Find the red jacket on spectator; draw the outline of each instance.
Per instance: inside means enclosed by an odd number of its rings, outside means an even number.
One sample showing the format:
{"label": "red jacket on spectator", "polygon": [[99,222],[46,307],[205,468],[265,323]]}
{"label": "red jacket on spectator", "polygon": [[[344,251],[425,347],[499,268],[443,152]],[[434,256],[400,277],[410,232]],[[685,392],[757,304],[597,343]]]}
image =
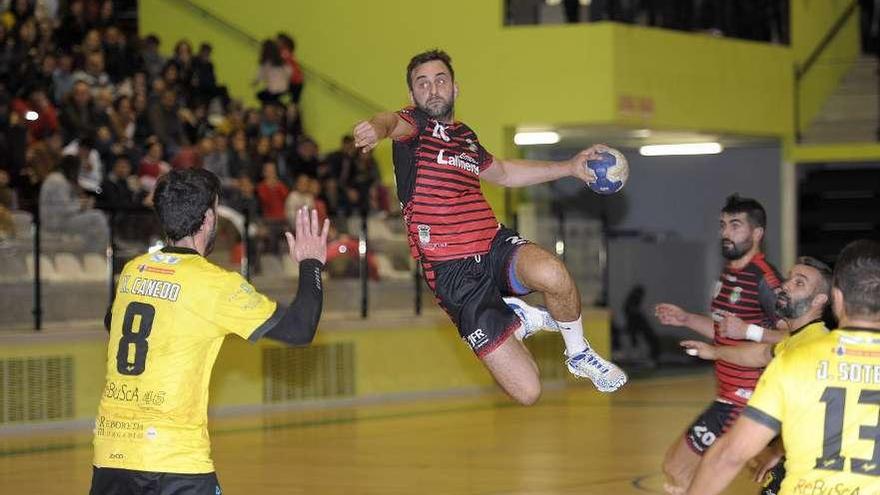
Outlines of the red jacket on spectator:
{"label": "red jacket on spectator", "polygon": [[285,211],[285,200],[289,192],[288,187],[278,180],[271,184],[264,180],[257,187],[257,194],[260,200],[263,216],[263,218],[270,220],[286,220]]}
{"label": "red jacket on spectator", "polygon": [[[32,143],[39,140],[49,137],[57,131],[59,127],[58,117],[55,108],[50,104],[46,104],[42,109],[38,109],[31,106],[28,101],[16,97],[11,103],[11,110],[19,115],[22,122],[25,122],[28,130],[28,143]],[[36,112],[38,116],[36,120],[28,121],[26,118],[28,111]]]}

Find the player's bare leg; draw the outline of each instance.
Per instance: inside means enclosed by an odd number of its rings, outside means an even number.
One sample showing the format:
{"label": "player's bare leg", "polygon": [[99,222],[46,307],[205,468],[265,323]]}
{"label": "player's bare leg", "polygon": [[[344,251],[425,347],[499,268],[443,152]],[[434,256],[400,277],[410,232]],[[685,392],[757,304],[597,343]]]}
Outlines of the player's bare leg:
{"label": "player's bare leg", "polygon": [[527,287],[543,294],[547,309],[557,323],[566,345],[566,364],[570,372],[580,377],[589,378],[600,391],[607,392],[614,391],[626,383],[627,377],[625,373],[612,363],[605,360],[593,351],[584,335],[581,317],[581,305],[580,294],[575,283],[564,264],[557,257],[535,244],[525,244],[517,252],[515,269],[518,280]]}
{"label": "player's bare leg", "polygon": [[539,399],[541,392],[541,387],[538,368],[530,353],[519,340],[510,336],[499,346],[481,358],[483,362],[501,388],[512,398],[523,405],[532,405]]}
{"label": "player's bare leg", "polygon": [[670,447],[665,456],[663,463],[663,471],[665,478],[664,488],[665,492],[672,495],[684,494],[691,482],[701,458],[687,443],[686,433],[678,438],[676,442]]}

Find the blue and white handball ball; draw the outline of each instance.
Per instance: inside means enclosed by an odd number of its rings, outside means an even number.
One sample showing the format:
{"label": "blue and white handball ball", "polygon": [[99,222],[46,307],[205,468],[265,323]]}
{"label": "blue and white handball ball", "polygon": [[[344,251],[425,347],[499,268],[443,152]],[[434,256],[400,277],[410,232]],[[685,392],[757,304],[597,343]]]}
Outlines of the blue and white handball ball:
{"label": "blue and white handball ball", "polygon": [[621,190],[627,181],[629,174],[628,162],[623,154],[617,150],[612,148],[608,148],[599,154],[599,158],[594,160],[587,160],[585,166],[593,171],[596,176],[595,180],[587,183],[588,187],[596,193],[606,195],[613,194]]}

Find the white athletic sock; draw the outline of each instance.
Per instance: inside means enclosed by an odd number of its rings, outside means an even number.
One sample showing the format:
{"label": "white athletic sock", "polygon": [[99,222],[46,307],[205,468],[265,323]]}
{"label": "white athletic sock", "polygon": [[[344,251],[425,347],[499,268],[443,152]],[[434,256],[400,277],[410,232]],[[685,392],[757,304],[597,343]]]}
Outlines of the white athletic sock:
{"label": "white athletic sock", "polygon": [[585,339],[582,322],[582,318],[580,315],[577,320],[570,322],[566,322],[556,321],[559,325],[562,336],[565,342],[566,350],[566,355],[571,356],[584,351],[590,347]]}

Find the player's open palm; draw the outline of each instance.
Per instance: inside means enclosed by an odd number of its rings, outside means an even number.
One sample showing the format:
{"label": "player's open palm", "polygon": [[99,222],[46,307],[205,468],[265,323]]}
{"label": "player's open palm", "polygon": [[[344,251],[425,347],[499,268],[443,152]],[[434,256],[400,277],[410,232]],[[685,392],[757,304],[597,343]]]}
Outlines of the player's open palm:
{"label": "player's open palm", "polygon": [[355,146],[361,149],[364,154],[374,148],[379,143],[379,137],[376,128],[368,121],[362,121],[356,125],[353,131],[353,135]]}
{"label": "player's open palm", "polygon": [[681,308],[672,304],[662,303],[655,306],[655,316],[663,325],[678,326],[686,326],[688,319],[688,313]]}
{"label": "player's open palm", "polygon": [[322,227],[319,222],[316,209],[310,211],[306,206],[297,211],[295,222],[295,235],[289,232],[285,233],[289,247],[289,256],[296,264],[306,259],[316,259],[322,263],[326,263],[327,241],[329,229],[329,220],[325,220]]}

